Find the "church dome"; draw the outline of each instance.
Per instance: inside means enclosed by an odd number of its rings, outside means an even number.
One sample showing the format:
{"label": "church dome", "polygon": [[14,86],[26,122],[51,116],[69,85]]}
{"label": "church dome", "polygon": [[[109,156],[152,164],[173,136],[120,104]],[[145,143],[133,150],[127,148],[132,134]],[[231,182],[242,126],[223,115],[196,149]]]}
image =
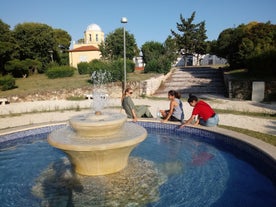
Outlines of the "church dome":
{"label": "church dome", "polygon": [[100,27],[101,26],[99,26],[96,24],[90,24],[87,28],[86,32],[87,31],[102,31]]}

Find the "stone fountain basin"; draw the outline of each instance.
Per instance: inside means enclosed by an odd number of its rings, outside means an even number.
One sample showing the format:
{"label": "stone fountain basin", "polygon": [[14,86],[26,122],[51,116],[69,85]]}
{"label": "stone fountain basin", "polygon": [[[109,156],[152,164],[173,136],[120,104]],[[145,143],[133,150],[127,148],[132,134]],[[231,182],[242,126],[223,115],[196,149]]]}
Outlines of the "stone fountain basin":
{"label": "stone fountain basin", "polygon": [[69,121],[69,125],[75,130],[78,135],[88,137],[103,137],[118,133],[121,129],[123,124],[126,122],[127,118],[128,117],[124,114],[119,113],[115,113],[101,112],[103,113],[99,115],[95,115],[94,113],[85,114],[72,117]]}
{"label": "stone fountain basin", "polygon": [[48,143],[53,146],[62,150],[68,155],[74,169],[78,174],[86,175],[90,176],[101,175],[109,174],[117,172],[123,169],[127,166],[129,156],[132,150],[141,142],[147,137],[147,133],[146,129],[136,124],[126,122],[117,133],[111,135],[100,137],[90,137],[81,136],[74,131],[70,126],[65,127],[55,131],[51,132],[48,137]]}
{"label": "stone fountain basin", "polygon": [[49,144],[63,150],[83,151],[100,150],[104,150],[116,147],[123,147],[142,142],[147,136],[147,130],[142,127],[136,124],[126,122],[122,127],[120,131],[115,134],[110,135],[99,138],[100,137],[91,137],[81,136],[74,131],[71,127],[65,127],[54,131],[49,134],[48,139]]}

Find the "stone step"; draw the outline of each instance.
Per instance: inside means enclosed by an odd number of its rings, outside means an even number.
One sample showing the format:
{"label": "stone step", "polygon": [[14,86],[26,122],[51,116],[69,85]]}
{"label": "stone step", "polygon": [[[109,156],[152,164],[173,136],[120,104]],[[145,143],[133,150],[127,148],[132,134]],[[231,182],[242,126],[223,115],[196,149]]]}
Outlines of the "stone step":
{"label": "stone step", "polygon": [[181,81],[179,80],[174,80],[170,82],[165,82],[164,85],[169,84],[182,85],[182,84],[186,85],[201,84],[206,84],[204,85],[209,84],[220,85],[224,85],[224,82],[220,81],[222,80],[217,80],[201,79],[195,79],[185,80],[181,79]]}
{"label": "stone step", "polygon": [[193,74],[195,75],[189,74],[174,74],[169,78],[200,78],[211,79],[218,78],[216,79],[221,79],[222,75],[221,77],[221,74]]}
{"label": "stone step", "polygon": [[222,88],[218,88],[212,87],[213,88],[201,87],[189,87],[185,88],[179,87],[168,87],[165,92],[164,90],[156,91],[156,93],[154,94],[166,93],[170,90],[175,90],[179,92],[192,93],[198,92],[201,93],[224,93],[225,91],[226,90]]}
{"label": "stone step", "polygon": [[156,92],[155,95],[161,97],[167,97],[168,90],[176,90],[182,94],[187,94],[191,93],[196,94],[208,94],[225,95],[225,86],[221,71],[217,69],[205,68],[186,68],[184,69],[179,69],[175,70],[172,74],[162,85]]}

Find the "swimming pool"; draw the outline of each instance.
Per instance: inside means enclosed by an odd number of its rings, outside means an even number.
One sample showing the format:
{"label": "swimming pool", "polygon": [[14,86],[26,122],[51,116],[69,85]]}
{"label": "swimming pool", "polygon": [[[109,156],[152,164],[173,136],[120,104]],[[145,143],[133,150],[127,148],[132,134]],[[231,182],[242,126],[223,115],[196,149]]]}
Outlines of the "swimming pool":
{"label": "swimming pool", "polygon": [[69,203],[75,206],[210,206],[276,206],[276,189],[275,185],[276,167],[275,161],[259,150],[227,135],[220,134],[197,128],[187,127],[180,130],[177,125],[151,122],[138,122],[147,129],[149,135],[131,154],[128,167],[121,172],[113,175],[90,177],[72,175],[71,166],[65,154],[59,150],[52,147],[47,143],[46,138],[50,132],[64,126],[63,124],[21,131],[0,136],[1,143],[0,152],[0,177],[1,181],[0,194],[0,200],[1,206],[65,206]]}

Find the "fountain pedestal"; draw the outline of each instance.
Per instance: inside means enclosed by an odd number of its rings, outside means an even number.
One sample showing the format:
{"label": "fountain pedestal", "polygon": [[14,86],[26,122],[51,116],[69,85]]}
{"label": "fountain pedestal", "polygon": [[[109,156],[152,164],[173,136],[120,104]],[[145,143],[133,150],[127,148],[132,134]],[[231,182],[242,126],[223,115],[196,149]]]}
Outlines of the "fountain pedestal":
{"label": "fountain pedestal", "polygon": [[80,174],[89,176],[111,174],[119,171],[123,169],[127,166],[129,156],[132,150],[147,137],[147,132],[144,128],[136,124],[126,122],[126,117],[124,114],[108,113],[104,113],[100,115],[83,115],[74,117],[69,121],[70,125],[50,133],[48,137],[48,142],[53,146],[64,151],[68,156],[72,164],[75,171]]}

